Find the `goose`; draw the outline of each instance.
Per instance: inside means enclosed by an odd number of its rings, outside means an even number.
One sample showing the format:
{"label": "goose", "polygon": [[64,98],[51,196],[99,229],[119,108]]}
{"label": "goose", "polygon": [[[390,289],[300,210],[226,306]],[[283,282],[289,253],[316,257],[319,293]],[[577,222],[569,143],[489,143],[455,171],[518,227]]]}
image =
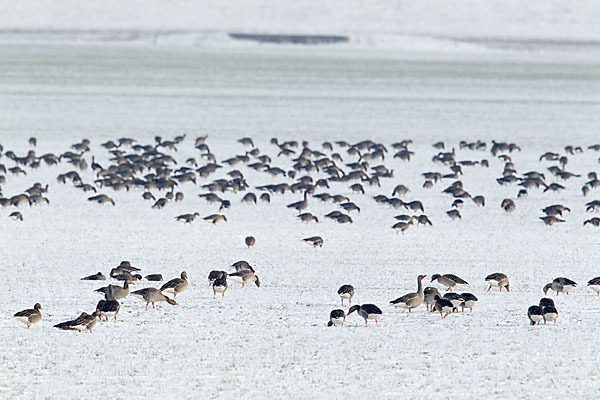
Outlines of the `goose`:
{"label": "goose", "polygon": [[130,272],[126,271],[125,272],[118,274],[114,274],[114,276],[111,272],[111,277],[116,280],[120,281],[124,281],[128,280],[133,282],[134,281],[141,280],[142,276],[139,274],[132,275]]}
{"label": "goose", "polygon": [[217,214],[212,214],[208,216],[203,218],[203,219],[208,221],[215,225],[220,221],[228,222],[227,221],[227,219],[225,215]]}
{"label": "goose", "polygon": [[[432,311],[434,310],[439,312],[442,319],[446,318],[453,310],[455,308],[453,304],[450,300],[442,298],[438,295],[436,295],[435,298],[435,302]],[[445,313],[445,315],[441,314]]]}
{"label": "goose", "polygon": [[460,305],[463,313],[465,308],[469,308],[471,312],[474,305],[477,303],[478,299],[477,297],[470,293],[462,293],[461,295],[463,299],[463,301]]}
{"label": "goose", "polygon": [[188,213],[189,214],[183,214],[176,217],[174,218],[178,221],[182,221],[182,222],[191,224],[195,219],[195,218],[199,216],[199,214],[200,213],[196,212],[192,214]]}
{"label": "goose", "polygon": [[130,261],[122,260],[117,268],[121,269],[123,271],[136,272],[141,271],[139,268],[135,267],[132,266]]}
{"label": "goose", "polygon": [[113,199],[106,195],[102,194],[94,196],[88,198],[88,201],[91,201],[99,203],[99,204],[110,203],[114,206],[115,206],[115,202]]}
{"label": "goose", "polygon": [[232,264],[231,267],[236,268],[234,269],[238,272],[244,270],[248,270],[252,272],[255,272],[253,268],[247,261],[241,260]]}
{"label": "goose", "polygon": [[530,320],[530,324],[533,326],[537,324],[539,325],[540,321],[543,319],[543,315],[542,308],[539,306],[534,305],[529,307],[528,312],[528,317]]}
{"label": "goose", "polygon": [[367,319],[374,319],[378,327],[378,319],[382,316],[382,312],[376,305],[370,304],[364,304],[362,305],[354,305],[349,309],[348,316],[352,313],[356,311],[365,321],[365,326],[368,326]]}
{"label": "goose", "polygon": [[506,288],[507,292],[510,292],[510,288],[508,278],[506,274],[502,273],[495,273],[488,275],[485,279],[486,283],[489,285],[488,292],[490,291],[492,287],[499,287],[501,293],[503,287]]}
{"label": "goose", "polygon": [[468,282],[467,282],[453,274],[446,274],[442,275],[438,274],[434,274],[431,279],[431,282],[438,281],[438,283],[447,288],[446,290],[451,291],[455,287],[468,285]]}
{"label": "goose", "polygon": [[225,273],[226,274],[214,280],[213,285],[213,298],[216,298],[216,293],[218,292],[222,294],[222,298],[224,298],[224,294],[228,287],[227,281],[226,276],[227,278],[227,274]]}
{"label": "goose", "polygon": [[242,283],[242,288],[245,287],[245,283],[254,282],[258,288],[260,285],[260,281],[257,275],[253,272],[249,270],[242,270],[234,273],[228,274],[228,278],[238,283]]}
{"label": "goose", "polygon": [[330,312],[330,316],[329,320],[327,324],[328,327],[334,326],[341,325],[343,326],[346,316],[344,311],[340,309],[335,309]]}
{"label": "goose", "polygon": [[460,213],[457,209],[453,209],[451,210],[446,212],[446,213],[450,218],[450,219],[454,221],[458,219],[462,219],[462,217]]}
{"label": "goose", "polygon": [[460,294],[456,293],[449,292],[449,293],[444,294],[443,299],[449,300],[452,304],[454,309],[456,309],[466,300]]}
{"label": "goose", "polygon": [[547,290],[551,289],[557,292],[557,296],[561,292],[566,292],[567,296],[571,290],[575,288],[577,284],[573,281],[567,278],[561,277],[555,279],[550,283],[546,284],[543,289],[545,295],[549,291]]}
{"label": "goose", "polygon": [[302,239],[304,241],[309,243],[313,245],[313,248],[316,248],[317,246],[322,247],[324,242],[322,238],[319,236],[315,236],[311,237]]}
{"label": "goose", "polygon": [[90,275],[80,279],[83,280],[102,280],[102,281],[106,280],[106,276],[104,275],[100,272],[99,272],[96,274]]}
{"label": "goose", "polygon": [[155,307],[155,302],[165,301],[172,305],[179,305],[176,301],[162,294],[161,291],[155,288],[147,288],[139,290],[130,293],[134,296],[142,298],[146,303],[146,311],[148,308],[149,303],[152,303],[153,310]]}
{"label": "goose", "polygon": [[173,293],[176,299],[177,294],[183,291],[188,287],[188,283],[187,279],[188,279],[187,273],[184,271],[180,274],[180,278],[175,278],[169,281],[163,285],[160,289],[161,292]]}
{"label": "goose", "polygon": [[302,201],[295,202],[288,205],[287,204],[287,208],[292,208],[297,210],[299,214],[300,214],[302,210],[306,209],[308,206],[308,201],[307,197],[308,195],[308,191],[307,189],[304,193],[304,197]]}
{"label": "goose", "polygon": [[354,295],[355,291],[354,287],[352,285],[346,284],[340,287],[337,292],[341,299],[342,306],[344,305],[343,303],[344,299],[348,299],[349,301],[350,306],[351,304],[351,300]]}
{"label": "goose", "polygon": [[544,307],[549,306],[555,307],[555,305],[554,301],[550,298],[542,298],[539,303],[539,307],[543,309]]}
{"label": "goose", "polygon": [[150,274],[145,277],[145,279],[147,279],[149,281],[162,281],[163,279],[162,274]]}
{"label": "goose", "polygon": [[296,216],[303,222],[309,222],[314,221],[317,223],[319,222],[318,218],[312,214],[310,213],[303,213]]}
{"label": "goose", "polygon": [[14,219],[14,220],[23,221],[23,217],[22,213],[18,211],[14,211],[8,216],[10,217]]}
{"label": "goose", "polygon": [[419,307],[423,303],[424,299],[424,293],[422,284],[422,280],[427,276],[425,275],[419,275],[417,278],[418,288],[416,293],[409,293],[389,302],[395,306],[404,306],[403,314],[407,309],[411,314],[411,309]]}
{"label": "goose", "polygon": [[213,282],[220,278],[224,278],[226,279],[228,275],[228,273],[224,271],[223,271],[214,270],[210,272],[208,277],[209,285],[209,286],[215,283]]}
{"label": "goose", "polygon": [[600,296],[600,277],[595,277],[590,280],[587,285],[591,290],[595,292]]}
{"label": "goose", "polygon": [[42,319],[42,315],[40,311],[42,307],[40,303],[36,303],[32,309],[26,309],[16,313],[13,316],[23,323],[27,324],[27,328],[29,329],[31,325],[38,322]]}
{"label": "goose", "polygon": [[245,238],[245,243],[248,248],[249,248],[255,245],[256,240],[253,236],[249,236]]}
{"label": "goose", "polygon": [[553,306],[548,305],[550,306],[545,306],[542,311],[544,322],[545,325],[547,321],[554,321],[554,324],[556,324],[556,320],[558,316],[558,312],[556,308]]}
{"label": "goose", "polygon": [[62,330],[75,330],[79,332],[85,331],[89,331],[91,333],[96,324],[96,318],[101,315],[100,311],[96,310],[93,314],[88,314],[84,312],[79,315],[76,319],[60,323],[53,326]]}
{"label": "goose", "polygon": [[105,295],[112,289],[114,299],[117,300],[126,297],[130,292],[129,284],[134,284],[134,282],[130,280],[125,280],[123,286],[124,287],[120,287],[115,285],[111,285],[97,289],[95,292],[101,293]]}
{"label": "goose", "polygon": [[99,320],[104,316],[108,322],[108,317],[110,316],[114,317],[114,322],[118,321],[117,320],[117,315],[120,309],[120,304],[115,298],[113,291],[113,287],[109,285],[108,290],[105,294],[105,299],[99,301],[97,305],[96,310],[100,312]]}
{"label": "goose", "polygon": [[426,304],[428,312],[429,310],[433,310],[433,306],[435,305],[435,297],[437,296],[441,297],[437,288],[431,287],[426,287],[424,290],[424,301]]}

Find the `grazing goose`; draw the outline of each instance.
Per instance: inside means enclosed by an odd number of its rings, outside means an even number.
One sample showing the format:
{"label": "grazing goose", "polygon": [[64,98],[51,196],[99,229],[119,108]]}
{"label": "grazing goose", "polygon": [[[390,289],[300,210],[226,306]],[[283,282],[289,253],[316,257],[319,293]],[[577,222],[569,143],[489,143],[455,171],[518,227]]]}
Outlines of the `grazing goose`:
{"label": "grazing goose", "polygon": [[149,303],[152,303],[153,310],[155,307],[155,302],[165,301],[172,305],[179,305],[176,301],[162,294],[161,291],[155,288],[147,288],[139,290],[133,292],[132,295],[138,297],[142,298],[146,303],[146,311],[148,308]]}
{"label": "grazing goose", "polygon": [[26,324],[28,329],[29,329],[31,325],[38,322],[42,319],[42,315],[40,311],[43,307],[38,303],[36,303],[33,309],[27,309],[16,313],[14,316],[16,318],[20,321]]}
{"label": "grazing goose", "polygon": [[232,267],[238,272],[244,270],[248,270],[254,272],[255,272],[253,268],[247,261],[241,260],[232,264]]}
{"label": "grazing goose", "polygon": [[486,283],[489,285],[488,292],[490,291],[492,287],[499,287],[501,293],[503,287],[505,287],[508,293],[510,289],[508,278],[506,274],[502,273],[494,273],[489,275],[485,279]]}
{"label": "grazing goose", "polygon": [[106,276],[104,275],[100,272],[96,273],[98,274],[94,274],[80,279],[83,280],[102,280],[102,281],[106,280]]}
{"label": "grazing goose", "polygon": [[595,277],[590,280],[587,285],[591,290],[595,292],[600,296],[600,277]]}
{"label": "grazing goose", "polygon": [[540,322],[543,318],[543,315],[542,308],[539,306],[534,305],[529,307],[528,312],[528,318],[530,319],[530,323],[532,326],[538,324],[538,326]]}
{"label": "grazing goose", "polygon": [[543,309],[545,307],[550,306],[555,307],[555,305],[554,301],[550,298],[542,298],[539,303],[539,307]]}
{"label": "grazing goose", "polygon": [[18,211],[14,211],[8,216],[16,220],[23,221],[23,217],[22,213]]}
{"label": "grazing goose", "polygon": [[[442,319],[446,318],[453,310],[455,308],[453,304],[450,300],[442,298],[438,295],[437,296],[436,294],[435,299],[434,307],[432,311],[434,310],[439,312]],[[445,313],[445,315],[442,314]]]}
{"label": "grazing goose", "polygon": [[342,306],[344,305],[343,302],[344,298],[349,300],[349,304],[351,305],[351,300],[354,295],[355,291],[354,287],[352,285],[346,284],[340,287],[337,292],[341,299]]}
{"label": "grazing goose", "polygon": [[248,248],[249,248],[255,245],[256,240],[253,236],[249,236],[245,238],[245,243]]}
{"label": "grazing goose", "polygon": [[249,270],[242,270],[234,273],[228,274],[228,278],[238,283],[242,283],[242,288],[245,287],[245,283],[255,282],[256,286],[260,288],[260,281],[257,275],[253,272]]}
{"label": "grazing goose", "polygon": [[309,243],[313,245],[314,248],[318,247],[316,246],[322,247],[324,242],[322,238],[319,236],[315,236],[311,237],[302,239],[304,241]]}
{"label": "grazing goose", "polygon": [[478,299],[477,297],[470,293],[462,293],[461,295],[463,299],[463,301],[460,305],[463,313],[465,308],[469,308],[471,312],[474,305],[477,303]]}
{"label": "grazing goose", "polygon": [[74,320],[72,320],[60,323],[53,326],[62,330],[75,330],[79,332],[85,331],[89,331],[91,333],[96,324],[96,317],[99,317],[101,315],[100,311],[96,310],[91,315],[84,312],[78,317]]}
{"label": "grazing goose", "polygon": [[208,276],[208,282],[209,286],[214,284],[214,281],[220,278],[224,278],[226,279],[228,275],[228,273],[224,271],[223,271],[214,270],[210,272]]}
{"label": "grazing goose", "polygon": [[419,307],[423,303],[424,299],[424,293],[422,284],[422,280],[427,276],[425,275],[419,275],[417,278],[418,287],[417,292],[409,293],[389,302],[395,306],[404,306],[403,314],[408,308],[409,313],[411,313],[411,309]]}
{"label": "grazing goose", "polygon": [[560,277],[555,279],[550,283],[549,283],[543,287],[544,294],[547,294],[548,290],[551,289],[557,292],[557,296],[561,292],[566,292],[567,296],[571,290],[575,288],[577,284],[573,281],[568,278]]}
{"label": "grazing goose", "polygon": [[175,278],[169,281],[163,285],[160,289],[161,292],[173,293],[176,299],[177,294],[183,291],[188,287],[188,282],[187,280],[188,278],[187,274],[184,270],[181,274],[180,278]]}
{"label": "grazing goose", "polygon": [[115,203],[113,199],[106,195],[102,194],[94,196],[88,198],[88,201],[91,201],[99,203],[99,204],[110,203],[114,206],[115,206]]}
{"label": "grazing goose", "polygon": [[467,282],[453,274],[446,274],[442,275],[438,274],[434,274],[431,279],[431,282],[438,281],[438,283],[447,288],[446,290],[452,291],[452,288],[468,285],[468,282]]}
{"label": "grazing goose", "polygon": [[151,274],[144,277],[149,281],[162,281],[163,279],[162,275],[160,274]]}
{"label": "grazing goose", "polygon": [[120,281],[124,281],[128,280],[134,282],[132,281],[142,280],[142,276],[139,274],[132,275],[131,273],[126,271],[122,273],[116,274],[113,275],[111,271],[111,277],[116,280]]}
{"label": "grazing goose", "polygon": [[424,301],[426,304],[428,312],[429,310],[433,310],[433,306],[435,305],[435,300],[436,296],[442,297],[441,296],[437,288],[431,287],[426,287],[424,290]]}
{"label": "grazing goose", "polygon": [[327,324],[328,327],[334,326],[341,325],[343,326],[346,316],[344,311],[340,309],[335,309],[330,312],[330,318]]}
{"label": "grazing goose", "polygon": [[196,212],[192,214],[191,213],[185,214],[180,215],[174,218],[178,221],[182,221],[182,222],[191,224],[195,219],[195,218],[199,216],[199,214],[200,213]]}
{"label": "grazing goose", "polygon": [[120,304],[115,298],[112,285],[108,287],[108,290],[105,294],[105,299],[99,301],[97,305],[96,310],[100,312],[99,320],[104,316],[108,322],[108,316],[114,317],[114,322],[118,321],[117,320],[117,315],[120,309]]}
{"label": "grazing goose", "polygon": [[558,316],[558,312],[556,308],[553,306],[545,306],[542,311],[543,316],[545,325],[547,321],[554,321],[554,324],[556,324],[556,320]]}
{"label": "grazing goose", "polygon": [[456,293],[449,292],[449,293],[444,294],[443,299],[449,300],[453,305],[453,308],[456,309],[466,300],[460,294]]}
{"label": "grazing goose", "polygon": [[118,300],[125,297],[130,294],[130,290],[129,285],[135,283],[130,280],[125,280],[123,286],[124,287],[120,287],[115,285],[111,285],[97,289],[95,292],[101,293],[107,295],[111,289],[115,300]]}
{"label": "grazing goose", "polygon": [[224,294],[228,287],[227,278],[226,279],[227,275],[225,272],[225,275],[220,277],[216,278],[213,283],[213,291],[214,293],[213,298],[216,298],[216,293],[218,292],[222,294],[222,298],[224,298]]}
{"label": "grazing goose", "polygon": [[212,214],[202,219],[209,221],[214,225],[215,225],[220,221],[228,222],[227,221],[227,219],[225,215],[216,214]]}
{"label": "grazing goose", "polygon": [[370,304],[366,304],[362,305],[354,305],[349,309],[348,316],[356,310],[360,316],[365,320],[365,326],[368,326],[367,319],[375,319],[377,327],[378,325],[378,318],[381,318],[382,312],[376,305]]}

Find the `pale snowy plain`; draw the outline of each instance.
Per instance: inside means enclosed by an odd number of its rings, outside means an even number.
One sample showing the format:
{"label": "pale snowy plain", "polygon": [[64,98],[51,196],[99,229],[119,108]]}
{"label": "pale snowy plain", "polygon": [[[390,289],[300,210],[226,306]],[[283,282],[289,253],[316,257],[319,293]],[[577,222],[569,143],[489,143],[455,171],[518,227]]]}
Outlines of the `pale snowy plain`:
{"label": "pale snowy plain", "polygon": [[[175,221],[176,215],[197,211],[203,216],[218,212],[218,205],[209,205],[196,195],[207,192],[199,187],[235,168],[242,171],[251,187],[276,182],[292,182],[238,165],[179,187],[186,199],[157,211],[136,192],[101,191],[114,198],[117,206],[91,204],[83,191],[56,182],[57,175],[75,168],[67,164],[30,170],[25,177],[8,176],[1,192],[6,196],[18,194],[36,182],[48,183],[50,204],[24,208],[22,223],[7,217],[15,208],[0,209],[0,272],[4,280],[0,306],[0,398],[140,398],[149,396],[231,398],[408,398],[416,395],[438,398],[582,397],[596,394],[600,299],[585,288],[587,280],[597,275],[598,229],[581,223],[594,215],[585,212],[585,202],[599,198],[595,190],[585,199],[580,190],[589,171],[598,171],[598,155],[586,146],[600,142],[600,71],[596,54],[527,54],[484,51],[450,52],[446,45],[423,52],[385,51],[349,46],[306,48],[262,46],[148,46],[144,44],[0,43],[0,144],[22,156],[30,149],[27,138],[37,136],[36,154],[63,152],[87,137],[98,162],[108,166],[108,155],[99,143],[130,136],[142,143],[188,133],[178,152],[168,152],[181,164],[189,157],[200,158],[192,139],[208,133],[207,143],[219,161],[248,150],[236,140],[250,135],[259,149],[273,158],[272,165],[290,169],[291,158],[279,157],[269,138],[307,140],[314,151],[326,140],[373,140],[389,147],[384,164],[394,171],[394,179],[381,179],[382,188],[368,188],[365,195],[352,194],[346,183],[334,183],[328,192],[348,195],[362,210],[351,215],[355,223],[341,225],[321,217],[338,206],[309,199],[309,211],[320,217],[320,224],[302,224],[285,205],[301,199],[299,194],[273,195],[271,204],[240,204],[242,193],[222,195],[233,202],[226,224],[213,225],[199,219],[189,226]],[[122,260],[129,260],[144,273],[162,273],[167,280],[186,270],[191,282],[174,307],[164,304],[148,312],[136,298],[124,298],[118,322],[99,323],[92,335],[59,331],[51,326],[94,309],[100,297],[92,290],[102,285],[78,280],[99,270],[106,273]],[[553,163],[537,160],[546,151],[564,152],[565,144],[584,146],[584,154],[569,157],[568,170],[583,176],[562,183],[568,188],[559,194],[532,190],[509,216],[498,206],[505,197],[515,198],[519,187],[497,185],[504,164],[488,152],[458,150],[459,140],[515,141],[523,150],[510,154],[519,174],[532,170],[543,171]],[[456,314],[442,320],[422,307],[407,316],[387,302],[416,288],[417,274],[453,273],[467,280],[479,301],[472,313]],[[423,190],[421,172],[448,170],[430,159],[438,152],[430,146],[439,139],[458,149],[457,159],[490,160],[490,168],[464,167],[463,182],[469,193],[486,195],[484,209],[466,201],[462,221],[452,222],[445,214],[453,200],[440,192],[451,180]],[[390,229],[400,211],[376,204],[371,195],[390,194],[400,182],[412,189],[404,200],[422,200],[433,227],[417,226],[401,236]],[[526,309],[540,300],[543,285],[559,275],[574,279],[580,286],[568,296],[554,296],[559,312],[558,325],[529,327]],[[384,311],[380,327],[365,327],[361,318],[351,314],[343,328],[325,328],[330,310],[339,307],[338,286],[348,283],[357,288],[353,303],[375,303]],[[263,285],[242,289],[233,282],[223,299],[213,299],[206,278],[211,269],[224,269],[242,258],[254,265]],[[552,39],[552,25],[562,39],[573,22],[582,28],[571,36],[578,40],[594,38],[596,26],[584,23],[594,5],[571,9],[564,23],[548,24],[537,30]],[[538,219],[544,206],[558,203],[571,207],[565,223],[547,227]],[[37,302],[43,303],[43,320],[28,330],[11,316]],[[501,271],[511,279],[511,293],[485,292],[484,276]],[[393,160],[390,143],[412,138],[413,161]],[[30,19],[23,24],[2,20],[4,28],[45,28],[43,17],[23,11]],[[315,250],[300,239],[314,235],[323,236],[326,245]],[[166,12],[165,20],[183,21],[181,29],[208,29]],[[63,12],[62,29],[76,29],[77,18]],[[525,21],[510,31],[532,38]],[[247,234],[257,237],[256,247],[249,249],[242,242]],[[100,28],[125,28],[108,17]],[[89,170],[79,173],[90,184],[95,175]],[[456,27],[443,34],[469,35]],[[480,36],[490,36],[484,22],[479,27]],[[559,2],[546,2],[552,16]],[[357,160],[336,148],[348,163]],[[221,20],[216,26],[237,27]],[[465,5],[457,15],[470,15]],[[153,286],[145,281],[134,288]],[[14,166],[3,156],[0,163]]]}

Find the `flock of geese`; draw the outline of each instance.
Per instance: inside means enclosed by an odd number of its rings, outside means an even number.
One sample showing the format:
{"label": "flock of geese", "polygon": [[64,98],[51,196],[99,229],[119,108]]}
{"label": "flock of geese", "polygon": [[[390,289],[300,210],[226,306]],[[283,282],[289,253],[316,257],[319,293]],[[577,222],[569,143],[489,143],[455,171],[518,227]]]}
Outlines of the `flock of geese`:
{"label": "flock of geese", "polygon": [[[327,219],[339,224],[352,224],[362,209],[349,196],[361,198],[381,187],[381,180],[395,180],[394,170],[385,165],[390,147],[393,151],[392,162],[410,162],[414,155],[412,140],[402,140],[389,146],[369,140],[351,143],[345,141],[323,142],[317,148],[304,141],[280,141],[275,137],[269,142],[277,152],[270,155],[255,147],[252,139],[247,137],[238,141],[246,148],[243,153],[218,161],[203,135],[192,141],[196,156],[178,160],[173,156],[185,142],[187,135],[180,135],[169,141],[157,135],[151,143],[142,143],[126,137],[104,142],[101,146],[108,154],[108,165],[100,165],[92,151],[91,140],[85,139],[64,152],[39,154],[33,149],[22,155],[0,146],[0,207],[11,208],[10,218],[23,222],[25,208],[43,204],[50,205],[51,184],[37,182],[22,192],[5,194],[2,186],[39,168],[68,164],[71,169],[56,176],[58,184],[69,184],[88,195],[88,202],[117,206],[117,202],[106,193],[122,191],[150,202],[153,210],[168,210],[172,202],[188,202],[181,188],[185,185],[200,189],[199,199],[219,207],[217,212],[201,218],[214,225],[228,222],[227,213],[233,205],[231,195],[244,192],[241,203],[251,205],[260,202],[269,204],[273,195],[300,194],[302,199],[286,205],[301,223],[318,225]],[[422,189],[431,190],[445,182],[449,183],[439,192],[452,198],[446,214],[451,221],[461,221],[465,203],[470,201],[477,207],[488,207],[485,195],[468,191],[461,179],[471,168],[490,168],[491,162],[502,163],[502,173],[494,179],[500,186],[517,186],[513,196],[503,199],[499,205],[508,215],[514,212],[531,191],[539,191],[552,203],[542,208],[539,219],[547,226],[565,222],[565,217],[576,205],[555,204],[551,196],[566,189],[567,182],[579,182],[583,199],[600,186],[597,172],[577,173],[568,170],[569,161],[586,153],[600,151],[600,144],[584,147],[568,145],[559,153],[547,152],[538,157],[546,169],[519,172],[510,155],[522,149],[514,143],[477,141],[459,141],[461,153],[471,151],[471,159],[460,159],[455,147],[448,151],[444,142],[434,143],[436,153],[432,159],[435,170],[422,172]],[[391,304],[409,312],[425,303],[428,310],[438,311],[443,319],[459,307],[472,309],[478,300],[472,293],[456,293],[452,290],[466,286],[467,282],[452,274],[435,274],[430,279],[448,290],[443,296],[433,287],[423,287],[424,274],[419,276],[417,291],[392,300]],[[120,306],[117,300],[129,294],[129,285],[142,278],[130,264],[123,263],[110,273],[111,278],[123,281],[123,286],[110,285],[98,291],[105,296],[92,314],[83,313],[77,319],[56,325],[60,329],[91,331],[96,318],[116,318]],[[391,228],[404,234],[418,225],[434,226],[422,201],[411,197],[413,190],[401,183],[395,185],[391,195],[380,193],[370,196],[376,203],[395,212],[404,211],[392,217]],[[211,271],[209,278],[214,297],[227,291],[229,281],[260,284],[258,277],[246,262],[240,262],[235,272]],[[176,305],[175,296],[187,287],[187,275],[184,271],[180,277],[167,282],[163,287],[138,290],[130,294],[143,298],[147,306],[162,301]],[[382,311],[373,304],[351,305],[347,314],[339,308],[331,312],[329,325],[342,325],[346,316],[355,312],[366,320],[374,319],[376,323]],[[546,300],[528,310],[531,321],[556,321],[557,313],[555,306]],[[240,165],[269,177],[271,183],[251,188]],[[14,315],[29,325],[41,319],[41,304]],[[575,283],[565,278],[558,278],[543,289],[569,293]],[[485,278],[491,287],[510,290],[507,276],[498,272]],[[191,224],[201,215],[197,210],[172,217],[186,224]],[[314,204],[331,204],[337,208],[321,216],[310,211]],[[343,285],[338,294],[350,303],[354,293],[353,286]],[[600,199],[583,203],[586,212],[600,212]],[[325,239],[316,235],[302,239],[314,247],[322,247]],[[582,224],[600,227],[600,218],[595,217],[584,220]],[[256,244],[256,238],[248,235],[243,243],[250,248]],[[100,272],[85,279],[102,280],[107,278]],[[161,281],[161,275],[147,275],[147,281]],[[600,281],[587,286],[600,293]],[[35,149],[38,140],[32,137],[28,143]],[[164,293],[173,293],[174,299],[167,297]],[[222,177],[210,178],[218,172]]]}

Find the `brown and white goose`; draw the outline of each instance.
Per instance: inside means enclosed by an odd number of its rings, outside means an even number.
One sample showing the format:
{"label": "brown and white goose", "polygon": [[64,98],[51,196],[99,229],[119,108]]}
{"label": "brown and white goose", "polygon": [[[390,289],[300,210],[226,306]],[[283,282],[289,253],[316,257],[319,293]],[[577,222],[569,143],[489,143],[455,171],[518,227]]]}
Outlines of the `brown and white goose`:
{"label": "brown and white goose", "polygon": [[431,282],[438,281],[438,283],[447,288],[446,290],[452,291],[452,289],[457,287],[469,285],[467,284],[469,283],[455,275],[451,274],[446,274],[442,275],[438,274],[434,274],[431,279]]}
{"label": "brown and white goose", "polygon": [[42,307],[40,303],[36,303],[33,309],[27,309],[16,313],[14,316],[16,318],[20,321],[27,324],[28,330],[32,324],[39,322],[42,318],[41,311]]}
{"label": "brown and white goose", "polygon": [[213,298],[216,298],[216,293],[218,292],[222,294],[222,298],[224,298],[224,294],[228,287],[227,278],[227,273],[225,273],[225,274],[215,279],[213,283]]}
{"label": "brown and white goose", "polygon": [[106,276],[104,275],[100,272],[99,272],[96,274],[90,275],[80,279],[83,280],[102,280],[102,281],[106,280]]}
{"label": "brown and white goose", "polygon": [[506,288],[507,292],[510,292],[510,288],[508,278],[506,274],[502,273],[495,273],[488,275],[485,279],[486,283],[489,285],[488,292],[490,291],[492,287],[499,287],[501,293],[503,287]]}
{"label": "brown and white goose", "polygon": [[184,270],[181,274],[180,278],[175,278],[169,281],[163,285],[160,289],[161,293],[163,291],[169,293],[173,293],[176,299],[177,294],[183,291],[188,287],[188,280],[187,282],[188,277],[187,274]]}
{"label": "brown and white goose", "polygon": [[135,291],[130,295],[142,298],[146,303],[146,311],[148,308],[148,306],[151,302],[154,310],[156,302],[165,301],[172,305],[179,305],[176,301],[162,294],[161,291],[155,288],[146,288],[139,290]]}
{"label": "brown and white goose", "polygon": [[546,284],[543,289],[545,295],[548,291],[551,289],[557,292],[557,296],[560,292],[564,292],[568,295],[570,291],[576,287],[576,282],[564,277],[560,277],[555,279],[550,283]]}
{"label": "brown and white goose", "polygon": [[437,288],[431,287],[426,287],[424,290],[424,301],[426,304],[428,312],[429,310],[433,310],[437,296],[441,298],[442,297],[439,292]]}
{"label": "brown and white goose", "polygon": [[344,299],[350,300],[349,301],[350,306],[351,304],[351,300],[354,295],[355,291],[354,287],[352,285],[346,284],[341,286],[338,290],[338,295],[340,296],[341,300],[342,306],[344,305],[343,303]]}
{"label": "brown and white goose", "polygon": [[334,326],[341,325],[343,326],[346,316],[344,311],[340,309],[335,309],[330,312],[330,318],[327,324],[328,327]]}
{"label": "brown and white goose", "polygon": [[232,280],[235,282],[242,284],[242,288],[245,287],[245,283],[254,282],[258,288],[260,285],[260,281],[257,275],[253,272],[249,270],[242,270],[234,273],[228,274],[227,278]]}
{"label": "brown and white goose", "polygon": [[120,309],[120,303],[115,299],[113,291],[113,287],[111,284],[105,294],[105,299],[99,301],[96,308],[101,314],[98,319],[101,319],[103,315],[106,319],[108,321],[109,316],[114,317],[114,321],[117,322],[117,315]]}
{"label": "brown and white goose", "polygon": [[361,305],[354,305],[349,309],[348,316],[356,310],[360,316],[365,320],[365,326],[368,326],[367,319],[375,319],[377,327],[378,325],[378,319],[382,316],[382,312],[376,305],[372,304],[365,304]]}
{"label": "brown and white goose", "polygon": [[105,295],[109,293],[109,288],[112,289],[114,298],[116,301],[129,295],[130,291],[129,285],[135,283],[129,280],[125,280],[123,286],[124,287],[120,287],[115,285],[111,285],[97,289],[95,292],[101,293]]}
{"label": "brown and white goose", "polygon": [[84,331],[88,331],[91,333],[96,324],[96,317],[98,317],[102,314],[97,309],[92,315],[88,314],[84,312],[77,318],[75,320],[67,321],[53,326],[57,328],[63,330],[72,330],[80,332]]}
{"label": "brown and white goose", "polygon": [[408,309],[409,313],[411,313],[411,309],[419,307],[423,303],[424,299],[424,293],[422,284],[422,280],[427,276],[425,275],[419,275],[417,278],[418,287],[417,292],[409,293],[394,300],[390,301],[390,303],[397,307],[402,306],[404,307],[403,313]]}

